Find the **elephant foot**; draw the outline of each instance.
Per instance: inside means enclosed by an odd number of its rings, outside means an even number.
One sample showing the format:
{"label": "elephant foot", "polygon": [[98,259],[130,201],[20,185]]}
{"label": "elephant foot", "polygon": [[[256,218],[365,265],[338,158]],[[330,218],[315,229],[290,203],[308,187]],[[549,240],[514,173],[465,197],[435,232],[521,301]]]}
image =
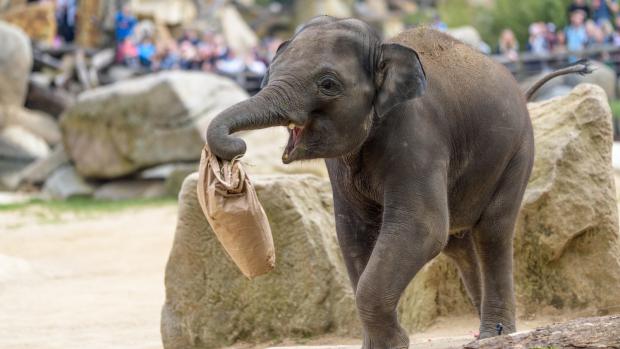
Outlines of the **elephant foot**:
{"label": "elephant foot", "polygon": [[479,339],[483,339],[513,333],[516,331],[515,326],[510,324],[506,325],[503,323],[499,322],[494,325],[487,325],[485,326],[481,325]]}
{"label": "elephant foot", "polygon": [[399,326],[396,328],[376,329],[372,335],[365,334],[362,349],[409,349],[409,338],[407,333]]}

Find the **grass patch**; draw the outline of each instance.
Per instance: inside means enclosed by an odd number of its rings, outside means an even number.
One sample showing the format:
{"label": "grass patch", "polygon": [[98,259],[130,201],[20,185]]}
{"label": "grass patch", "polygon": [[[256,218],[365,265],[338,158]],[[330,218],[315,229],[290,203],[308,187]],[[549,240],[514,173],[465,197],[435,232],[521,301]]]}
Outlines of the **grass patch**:
{"label": "grass patch", "polygon": [[620,100],[613,100],[615,101],[610,101],[611,111],[612,109],[612,114],[614,118],[620,118]]}
{"label": "grass patch", "polygon": [[96,200],[92,198],[73,198],[66,200],[46,200],[36,199],[23,203],[0,205],[0,212],[5,212],[26,210],[33,209],[40,209],[53,212],[66,212],[79,214],[100,213],[110,213],[117,212],[132,208],[154,207],[159,206],[174,204],[176,203],[176,198],[171,197],[167,198],[147,199],[137,199],[113,201],[103,200]]}

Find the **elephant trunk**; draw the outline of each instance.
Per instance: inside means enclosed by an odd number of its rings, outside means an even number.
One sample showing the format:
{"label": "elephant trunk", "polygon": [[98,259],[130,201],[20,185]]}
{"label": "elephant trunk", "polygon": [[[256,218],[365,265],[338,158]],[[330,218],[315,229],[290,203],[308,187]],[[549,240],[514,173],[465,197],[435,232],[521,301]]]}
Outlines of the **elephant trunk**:
{"label": "elephant trunk", "polygon": [[240,131],[265,128],[276,126],[285,126],[295,121],[286,117],[287,113],[277,106],[282,104],[277,102],[278,98],[277,94],[269,86],[251,98],[230,107],[219,114],[210,124],[207,131],[207,142],[212,153],[221,159],[226,160],[231,160],[237,156],[245,154],[246,148],[246,143],[241,139],[230,134]]}

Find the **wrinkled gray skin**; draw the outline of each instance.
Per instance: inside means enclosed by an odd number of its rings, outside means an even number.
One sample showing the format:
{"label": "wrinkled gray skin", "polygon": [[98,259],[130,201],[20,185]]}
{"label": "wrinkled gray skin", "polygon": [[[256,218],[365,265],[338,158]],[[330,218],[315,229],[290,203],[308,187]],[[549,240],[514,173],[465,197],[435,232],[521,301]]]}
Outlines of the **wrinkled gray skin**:
{"label": "wrinkled gray skin", "polygon": [[513,289],[513,231],[522,198],[532,167],[534,152],[532,129],[523,93],[514,79],[503,67],[448,36],[429,29],[410,29],[385,44],[365,23],[354,19],[340,20],[329,17],[320,17],[311,21],[288,42],[281,46],[272,64],[263,90],[255,96],[226,110],[211,123],[207,134],[209,147],[219,158],[230,159],[245,152],[245,142],[229,134],[237,131],[295,124],[283,156],[284,163],[306,159],[325,158],[333,189],[338,239],[346,262],[363,328],[364,349],[408,348],[408,335],[398,323],[396,308],[401,294],[419,270],[442,251],[455,261],[467,290],[481,318],[480,338],[497,335],[496,324],[503,323],[503,333],[515,332],[515,303]]}

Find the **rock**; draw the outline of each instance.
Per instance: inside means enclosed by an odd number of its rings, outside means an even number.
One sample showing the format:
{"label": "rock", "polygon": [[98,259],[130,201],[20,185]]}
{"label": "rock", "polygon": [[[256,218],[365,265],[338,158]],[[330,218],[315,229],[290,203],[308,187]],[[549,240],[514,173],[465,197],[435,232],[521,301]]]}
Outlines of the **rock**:
{"label": "rock", "polygon": [[165,181],[166,194],[173,196],[177,196],[184,180],[188,175],[194,172],[198,169],[199,163],[186,163],[166,164],[147,169],[141,172],[137,177],[144,179],[159,179]]}
{"label": "rock", "polygon": [[29,39],[19,28],[4,22],[0,21],[0,45],[2,48],[0,51],[0,105],[9,105],[22,106],[25,101],[28,83],[28,76],[31,70],[32,64],[32,52]]}
{"label": "rock", "polygon": [[229,43],[235,53],[240,56],[245,56],[251,53],[252,51],[257,45],[259,41],[258,37],[245,21],[236,8],[232,5],[227,5],[220,10],[219,19],[226,42]]}
{"label": "rock", "polygon": [[94,187],[81,178],[72,165],[65,165],[56,170],[52,174],[45,182],[43,189],[44,194],[53,199],[62,199],[62,200],[74,197],[87,197],[92,195],[94,191]]}
{"label": "rock", "polygon": [[576,309],[602,314],[618,306],[618,291],[620,287],[620,238],[618,234],[618,218],[613,171],[611,163],[612,139],[611,111],[604,90],[594,85],[584,84],[576,87],[569,96],[530,105],[530,112],[534,126],[536,142],[536,158],[532,175],[524,198],[515,241],[515,265],[517,296],[522,313],[536,314],[542,305],[550,305],[557,311],[568,311]]}
{"label": "rock", "polygon": [[[210,121],[221,111],[229,106],[247,98],[247,94],[230,80],[209,74],[192,72],[167,72],[139,78],[96,89],[82,94],[76,104],[61,117],[61,126],[66,147],[79,172],[86,177],[99,178],[112,178],[125,176],[141,169],[166,163],[198,161],[205,142],[206,129]],[[288,140],[288,133],[284,127],[239,133],[247,142],[248,152],[243,159],[250,174],[297,173],[311,173],[326,177],[326,170],[322,161],[309,162],[287,165],[282,164],[281,153]],[[170,187],[178,190],[180,181]]]}
{"label": "rock", "polygon": [[[31,160],[15,159],[11,159],[0,156],[0,190],[14,191],[18,188],[21,180],[21,172],[27,167],[28,167]],[[2,145],[0,142],[0,150],[2,149]]]}
{"label": "rock", "polygon": [[277,127],[241,133],[241,137],[247,142],[247,151],[242,160],[246,165],[247,171],[251,174],[271,174],[275,173],[298,174],[312,174],[322,177],[327,178],[327,171],[323,160],[315,160],[299,162],[287,165],[284,165],[281,160],[281,156],[288,141],[288,131],[283,127]]}
{"label": "rock", "polygon": [[186,172],[190,172],[185,175],[183,179],[193,172],[197,171],[199,164],[197,161],[192,163],[172,163],[160,165],[150,168],[146,169],[142,171],[138,174],[138,178],[145,179],[155,179],[166,180],[177,171]]}
{"label": "rock", "polygon": [[3,128],[0,132],[0,157],[22,160],[33,160],[47,156],[49,153],[49,148],[45,140],[33,134],[21,126],[11,125]]}
{"label": "rock", "polygon": [[30,110],[15,106],[3,107],[5,108],[0,107],[0,113],[3,113],[4,125],[14,125],[22,127],[31,133],[39,137],[49,144],[54,145],[60,143],[61,139],[61,134],[60,129],[55,119],[51,116],[42,112]]}
{"label": "rock", "polygon": [[68,164],[69,160],[62,143],[54,148],[52,152],[46,157],[40,159],[32,163],[20,173],[20,183],[39,184],[44,182],[55,170],[64,165]]}
{"label": "rock", "polygon": [[143,199],[151,199],[164,197],[169,195],[166,189],[164,181],[158,180],[121,180],[117,181],[113,181],[102,185],[94,192],[94,198],[100,200],[112,200]]}
{"label": "rock", "polygon": [[270,220],[277,254],[277,266],[273,272],[250,281],[245,278],[227,256],[211,230],[201,210],[196,197],[197,174],[191,174],[185,181],[179,197],[179,218],[174,242],[166,269],[166,301],[162,311],[161,331],[165,349],[214,348],[229,345],[239,340],[265,340],[293,336],[304,337],[331,332],[343,334],[357,332],[358,322],[350,286],[337,244],[332,213],[331,190],[327,181],[313,176],[285,176],[253,177],[258,195]]}
{"label": "rock", "polygon": [[141,0],[130,0],[129,4],[133,13],[138,17],[143,18],[151,18],[158,22],[162,22],[171,26],[185,24],[189,23],[195,19],[196,15],[196,9],[192,0],[169,0],[163,1]]}
{"label": "rock", "polygon": [[0,19],[19,27],[34,41],[44,42],[51,44],[55,38],[57,28],[56,23],[55,10],[55,6],[53,2],[41,2],[37,3],[30,3],[25,6],[17,6],[0,15]]}
{"label": "rock", "polygon": [[87,177],[100,178],[112,178],[127,175],[139,169],[169,162],[198,160],[204,143],[204,136],[209,121],[221,111],[229,106],[247,98],[247,94],[229,79],[210,74],[195,72],[163,72],[125,81],[88,91],[80,95],[76,104],[65,112],[61,118],[61,125],[65,146],[79,173]]}

